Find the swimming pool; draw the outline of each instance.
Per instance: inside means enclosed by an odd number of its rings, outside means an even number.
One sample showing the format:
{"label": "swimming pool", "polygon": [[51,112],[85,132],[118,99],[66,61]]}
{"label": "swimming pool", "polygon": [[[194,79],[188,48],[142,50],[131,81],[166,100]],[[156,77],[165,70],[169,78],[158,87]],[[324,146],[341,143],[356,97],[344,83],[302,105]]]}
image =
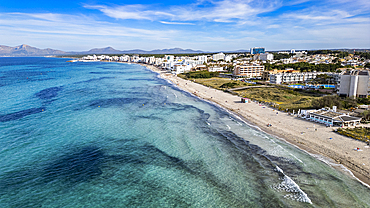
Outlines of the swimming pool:
{"label": "swimming pool", "polygon": [[317,89],[323,86],[325,88],[335,88],[335,85],[289,85],[289,87],[298,89],[311,88]]}

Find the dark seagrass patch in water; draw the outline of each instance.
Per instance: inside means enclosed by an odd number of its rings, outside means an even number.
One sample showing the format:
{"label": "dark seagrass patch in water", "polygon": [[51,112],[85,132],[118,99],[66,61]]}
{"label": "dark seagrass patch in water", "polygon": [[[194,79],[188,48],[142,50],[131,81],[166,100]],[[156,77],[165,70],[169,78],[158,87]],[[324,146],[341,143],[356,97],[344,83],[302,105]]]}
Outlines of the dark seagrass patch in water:
{"label": "dark seagrass patch in water", "polygon": [[42,90],[39,92],[35,94],[35,96],[42,100],[51,99],[57,96],[59,91],[63,90],[62,89],[62,87],[52,87],[50,88],[49,88]]}
{"label": "dark seagrass patch in water", "polygon": [[32,108],[24,110],[23,110],[16,112],[3,115],[0,115],[0,122],[6,122],[23,118],[24,117],[34,114],[40,113],[44,111],[46,109],[43,107],[39,108]]}
{"label": "dark seagrass patch in water", "polygon": [[88,146],[77,150],[69,154],[64,155],[48,164],[44,170],[43,176],[46,180],[51,181],[55,179],[60,179],[71,182],[75,182],[86,181],[91,179],[102,174],[100,166],[103,162],[104,156],[103,151],[96,147]]}

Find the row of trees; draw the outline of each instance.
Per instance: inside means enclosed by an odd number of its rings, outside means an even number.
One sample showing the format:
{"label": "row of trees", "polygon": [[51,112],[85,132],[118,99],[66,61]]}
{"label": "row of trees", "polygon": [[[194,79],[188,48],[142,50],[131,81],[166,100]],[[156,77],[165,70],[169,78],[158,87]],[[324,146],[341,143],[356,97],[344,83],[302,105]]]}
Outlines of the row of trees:
{"label": "row of trees", "polygon": [[368,105],[370,105],[370,98],[354,98],[334,96],[325,96],[318,99],[313,100],[312,102],[312,106],[315,108],[319,108],[328,107],[332,108],[333,106],[337,106],[338,108],[345,109],[354,108],[361,104]]}
{"label": "row of trees", "polygon": [[336,57],[343,58],[349,55],[349,52],[344,51],[340,51],[336,50],[338,51],[326,50],[316,50],[312,51],[309,51],[308,50],[307,55],[311,55],[324,54],[324,55],[329,54],[335,55]]}
{"label": "row of trees", "polygon": [[341,109],[346,109],[353,108],[357,107],[357,100],[352,98],[342,98],[338,96],[324,96],[324,97],[317,99],[313,100],[312,102],[312,106],[317,109],[327,107],[333,108],[331,107],[336,106]]}
{"label": "row of trees", "polygon": [[184,76],[188,79],[207,78],[217,77],[219,76],[219,72],[215,72],[201,71],[196,71],[194,72],[183,73]]}
{"label": "row of trees", "polygon": [[362,58],[366,59],[370,59],[370,53],[368,52],[355,52],[355,55],[358,55]]}
{"label": "row of trees", "polygon": [[307,51],[307,55],[311,55],[324,54],[330,54],[334,52],[330,50],[313,50],[311,51]]}
{"label": "row of trees", "polygon": [[278,60],[285,59],[292,57],[294,54],[289,53],[289,54],[274,53],[273,54],[274,56],[274,60]]}
{"label": "row of trees", "polygon": [[220,86],[220,88],[233,88],[239,84],[236,82],[227,82],[229,83],[225,83]]}
{"label": "row of trees", "polygon": [[366,98],[357,98],[357,103],[360,104],[366,105],[370,105],[370,97]]}

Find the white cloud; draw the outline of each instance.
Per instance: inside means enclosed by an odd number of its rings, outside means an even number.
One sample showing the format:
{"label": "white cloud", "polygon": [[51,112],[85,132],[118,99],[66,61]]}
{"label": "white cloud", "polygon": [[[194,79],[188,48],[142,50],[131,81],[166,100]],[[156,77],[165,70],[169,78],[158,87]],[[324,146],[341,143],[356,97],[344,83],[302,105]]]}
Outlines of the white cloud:
{"label": "white cloud", "polygon": [[[270,50],[276,50],[284,48],[322,48],[334,46],[370,47],[370,43],[368,37],[370,26],[369,10],[366,10],[369,1],[353,0],[350,4],[348,0],[325,0],[321,1],[313,0],[274,0],[270,1],[264,0],[199,0],[195,3],[179,6],[170,6],[161,8],[159,4],[149,5],[125,5],[117,6],[95,5],[84,5],[85,8],[102,11],[91,15],[79,15],[48,13],[0,13],[0,40],[4,43],[14,43],[18,41],[35,46],[53,47],[53,44],[64,50],[80,50],[82,46],[90,48],[110,45],[118,49],[131,49],[138,48],[150,50],[158,48],[178,47],[198,49],[210,51],[245,49],[255,46],[264,46]],[[360,4],[363,8],[356,8]]]}
{"label": "white cloud", "polygon": [[[199,21],[222,22],[228,23],[251,19],[256,15],[274,10],[280,6],[279,1],[265,1],[249,0],[245,1],[241,0],[234,1],[230,0],[224,0],[220,1],[211,2],[211,6],[202,7],[200,6],[201,2],[195,4],[158,9],[159,10],[149,10],[147,6],[141,5],[129,5],[110,7],[102,5],[85,5],[85,8],[92,9],[97,9],[106,15],[113,18],[120,19],[153,20],[156,20],[168,22],[170,20],[178,22],[181,21]],[[164,9],[167,12],[163,12]]]}
{"label": "white cloud", "polygon": [[[126,27],[116,24],[107,22],[99,21],[94,20],[89,18],[89,21],[86,21],[86,17],[74,15],[52,14],[40,14],[16,13],[11,13],[7,14],[2,14],[2,18],[3,17],[0,21],[1,26],[7,26],[15,30],[26,30],[35,32],[46,33],[74,34],[89,35],[98,35],[127,36],[138,37],[155,35],[155,36],[159,37],[163,36],[163,30],[150,30],[135,28]],[[60,17],[58,18],[47,18],[49,17]],[[170,30],[165,33],[171,33]]]}
{"label": "white cloud", "polygon": [[111,7],[100,5],[86,5],[83,7],[90,9],[97,9],[104,13],[106,15],[113,18],[120,19],[126,19],[147,20],[153,20],[157,18],[158,17],[164,16],[168,16],[170,17],[174,15],[165,12],[152,10],[146,10],[146,7],[142,5],[127,5],[123,6]]}
{"label": "white cloud", "polygon": [[312,0],[286,0],[288,1],[284,1],[284,5],[293,6],[293,5],[297,5],[311,1]]}
{"label": "white cloud", "polygon": [[174,25],[194,25],[196,24],[184,22],[171,22],[161,21],[159,22],[163,24]]}
{"label": "white cloud", "polygon": [[271,29],[269,28],[279,28],[281,26],[279,25],[273,24],[275,25],[269,25],[265,28]]}
{"label": "white cloud", "polygon": [[299,12],[301,13],[294,12],[281,15],[280,18],[288,22],[295,22],[297,25],[297,21],[303,26],[307,27],[311,27],[314,25],[330,25],[337,24],[341,25],[361,23],[366,23],[364,22],[370,23],[370,17],[361,17],[356,13],[352,11],[348,12],[348,11],[336,9],[328,10],[324,12],[319,10],[310,10],[306,9],[306,10]]}
{"label": "white cloud", "polygon": [[[73,42],[76,48],[79,44],[76,40],[84,36],[86,40],[93,39],[100,39],[102,41],[108,38],[112,38],[116,39],[115,43],[126,42],[127,40],[141,42],[148,40],[155,41],[168,41],[172,36],[176,36],[178,32],[174,30],[160,30],[146,29],[127,27],[112,23],[93,20],[84,16],[56,14],[38,14],[16,13],[9,13],[7,14],[0,14],[0,31],[2,31],[2,41],[6,42],[16,36],[22,36],[25,40],[20,41],[25,43],[37,40],[40,35],[47,36],[49,40],[62,41],[57,38],[65,35],[70,39],[62,39],[63,42]],[[92,47],[95,42],[91,42]],[[89,19],[89,22],[84,20]]]}

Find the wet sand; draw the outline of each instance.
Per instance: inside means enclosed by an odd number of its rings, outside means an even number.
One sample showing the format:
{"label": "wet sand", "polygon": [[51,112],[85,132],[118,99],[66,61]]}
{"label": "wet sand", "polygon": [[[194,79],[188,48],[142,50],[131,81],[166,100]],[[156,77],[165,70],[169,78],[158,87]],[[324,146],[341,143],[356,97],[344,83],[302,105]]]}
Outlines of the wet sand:
{"label": "wet sand", "polygon": [[[345,172],[358,178],[362,183],[370,188],[370,152],[370,148],[366,148],[366,143],[355,140],[338,134],[332,131],[336,127],[328,128],[323,125],[305,120],[288,114],[254,102],[248,103],[242,103],[240,97],[218,90],[204,86],[162,71],[154,66],[142,64],[153,71],[160,73],[160,77],[169,80],[183,90],[191,93],[201,98],[215,103],[231,111],[251,123],[257,126],[264,131],[281,139],[306,151],[315,157],[332,166]],[[363,151],[354,151],[358,147]],[[267,124],[273,125],[267,128]],[[348,168],[351,172],[345,170]]]}

